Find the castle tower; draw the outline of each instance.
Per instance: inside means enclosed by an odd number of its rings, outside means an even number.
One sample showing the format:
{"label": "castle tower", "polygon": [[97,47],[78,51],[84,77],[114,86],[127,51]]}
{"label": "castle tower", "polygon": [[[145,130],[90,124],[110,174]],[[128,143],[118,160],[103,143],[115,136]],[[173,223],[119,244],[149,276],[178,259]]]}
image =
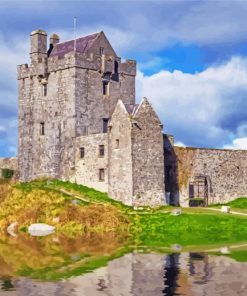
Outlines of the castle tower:
{"label": "castle tower", "polygon": [[47,52],[47,33],[41,29],[31,32],[31,50],[30,55],[31,61],[30,65],[25,64],[18,66],[19,108],[19,157],[20,179],[24,181],[42,177],[50,177],[68,179],[75,172],[76,139],[81,136],[107,132],[107,124],[119,99],[128,104],[134,104],[135,98],[135,85],[136,65],[135,61],[129,60],[121,63],[121,58],[117,56],[114,50],[103,32],[93,34],[78,39],[60,43],[59,38],[56,34],[50,36],[50,47]]}

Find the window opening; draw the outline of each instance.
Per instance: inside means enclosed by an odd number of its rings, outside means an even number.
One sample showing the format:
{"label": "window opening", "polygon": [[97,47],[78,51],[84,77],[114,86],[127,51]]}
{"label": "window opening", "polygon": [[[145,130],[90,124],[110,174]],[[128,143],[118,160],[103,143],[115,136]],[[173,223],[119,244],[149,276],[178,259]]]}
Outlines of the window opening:
{"label": "window opening", "polygon": [[103,125],[103,133],[107,133],[109,119],[108,118],[104,118],[102,119]]}
{"label": "window opening", "polygon": [[103,95],[109,95],[109,82],[104,80],[103,82],[102,80],[103,91]]}
{"label": "window opening", "polygon": [[104,157],[105,154],[105,150],[104,145],[99,145],[99,155],[100,157]]}
{"label": "window opening", "polygon": [[105,179],[105,170],[103,169],[99,169],[99,181],[104,181]]}
{"label": "window opening", "polygon": [[80,149],[80,157],[82,160],[85,156],[85,149],[86,148],[82,147]]}
{"label": "window opening", "polygon": [[41,136],[45,135],[45,123],[44,122],[40,122],[40,135],[43,135]]}

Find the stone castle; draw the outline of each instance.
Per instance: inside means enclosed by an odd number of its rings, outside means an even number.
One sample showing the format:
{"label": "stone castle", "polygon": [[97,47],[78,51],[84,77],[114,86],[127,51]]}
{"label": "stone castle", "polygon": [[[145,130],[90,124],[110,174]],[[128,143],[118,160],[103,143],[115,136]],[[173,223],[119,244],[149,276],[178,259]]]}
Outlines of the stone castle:
{"label": "stone castle", "polygon": [[18,159],[0,159],[0,167],[18,167],[18,176],[21,181],[28,181],[39,178],[48,177],[72,181],[107,193],[113,198],[129,205],[145,205],[156,206],[168,203],[169,204],[188,206],[199,200],[206,204],[224,202],[240,196],[247,196],[247,151],[241,150],[206,149],[174,146],[173,136],[163,134],[163,126],[148,100],[144,97],[138,105],[135,101],[135,88],[136,62],[132,60],[123,61],[117,55],[103,32],[61,43],[57,34],[50,35],[49,49],[47,45],[47,33],[42,30],[36,30],[31,33],[30,65],[25,64],[18,66],[19,112],[19,138]]}

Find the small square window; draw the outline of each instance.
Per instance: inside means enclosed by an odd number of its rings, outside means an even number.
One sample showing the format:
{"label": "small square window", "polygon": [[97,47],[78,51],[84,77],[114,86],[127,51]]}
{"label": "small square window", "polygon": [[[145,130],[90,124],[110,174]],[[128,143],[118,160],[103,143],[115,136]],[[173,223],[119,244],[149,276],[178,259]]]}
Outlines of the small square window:
{"label": "small square window", "polygon": [[104,157],[105,153],[105,150],[104,145],[99,145],[99,157]]}
{"label": "small square window", "polygon": [[41,136],[45,135],[45,123],[44,122],[40,122],[40,135],[43,135]]}
{"label": "small square window", "polygon": [[105,179],[105,170],[103,169],[99,169],[99,181],[104,181]]}
{"label": "small square window", "polygon": [[115,144],[115,149],[119,149],[119,139],[116,139]]}
{"label": "small square window", "polygon": [[85,156],[85,149],[86,148],[82,147],[80,149],[80,157],[82,160]]}

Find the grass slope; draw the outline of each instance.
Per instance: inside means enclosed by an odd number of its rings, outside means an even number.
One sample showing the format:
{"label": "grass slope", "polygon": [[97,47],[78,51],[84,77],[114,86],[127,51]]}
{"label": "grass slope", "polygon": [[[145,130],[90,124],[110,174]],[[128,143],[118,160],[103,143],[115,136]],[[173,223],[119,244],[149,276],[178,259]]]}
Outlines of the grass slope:
{"label": "grass slope", "polygon": [[241,197],[224,204],[216,204],[209,206],[212,207],[219,208],[223,205],[225,205],[230,206],[232,211],[236,211],[244,213],[247,213],[247,197]]}
{"label": "grass slope", "polygon": [[227,203],[227,205],[231,206],[233,208],[243,209],[247,209],[247,198],[245,197],[241,197],[239,198],[238,198],[234,200]]}
{"label": "grass slope", "polygon": [[[55,180],[42,180],[28,183],[8,184],[9,188],[8,192],[0,201],[0,227],[3,231],[11,222],[17,221],[22,229],[35,222],[41,222],[50,224],[56,226],[57,231],[69,235],[76,235],[86,233],[97,233],[114,232],[120,236],[126,237],[130,237],[130,243],[136,246],[170,246],[173,244],[178,244],[182,246],[209,245],[216,243],[228,243],[243,242],[247,240],[247,217],[229,215],[216,212],[204,211],[196,209],[183,209],[181,216],[175,216],[171,215],[172,207],[162,207],[155,209],[145,207],[140,211],[136,211],[131,207],[123,205],[122,203],[111,199],[106,193],[102,193],[90,188],[81,185]],[[54,223],[54,218],[59,220],[59,222]]]}

